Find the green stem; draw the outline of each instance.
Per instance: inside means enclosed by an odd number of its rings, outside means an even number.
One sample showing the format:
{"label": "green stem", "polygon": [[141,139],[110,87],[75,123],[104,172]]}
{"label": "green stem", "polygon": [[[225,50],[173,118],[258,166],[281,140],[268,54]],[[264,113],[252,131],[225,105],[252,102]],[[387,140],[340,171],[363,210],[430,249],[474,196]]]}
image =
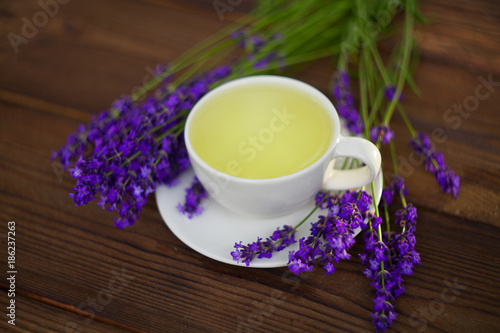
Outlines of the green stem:
{"label": "green stem", "polygon": [[341,168],[343,170],[345,170],[347,166],[347,165],[349,162],[350,158],[347,158],[347,156],[344,160],[343,164]]}
{"label": "green stem", "polygon": [[359,165],[359,161],[357,159],[353,158],[352,157],[349,167],[349,169],[353,169],[355,162],[358,167]]}
{"label": "green stem", "polygon": [[409,130],[412,137],[415,137],[416,132],[407,115],[401,105],[398,105],[398,109],[399,113],[400,114],[408,129]]}
{"label": "green stem", "polygon": [[121,164],[119,168],[121,168],[132,161],[134,159],[140,155],[141,155],[141,151],[137,151],[135,154],[130,157],[124,162]]}
{"label": "green stem", "polygon": [[174,134],[176,137],[177,131],[178,133],[180,128],[182,132],[183,128],[184,130],[185,121],[182,122],[176,125],[170,129],[166,132],[154,139],[158,142],[169,135]]}
{"label": "green stem", "polygon": [[375,119],[381,108],[381,106],[384,96],[384,87],[382,86],[383,87],[379,87],[376,94],[369,114],[370,114],[368,122],[368,126],[372,126],[373,123],[374,125]]}
{"label": "green stem", "polygon": [[[121,156],[122,152],[120,152],[122,151],[118,152],[114,155],[111,157],[107,158],[107,161],[109,161],[117,157]],[[116,149],[115,150],[116,152]]]}
{"label": "green stem", "polygon": [[384,85],[388,86],[391,82],[390,78],[389,78],[386,70],[379,53],[375,46],[371,44],[370,45],[369,47],[375,61],[375,63],[382,77]]}
{"label": "green stem", "polygon": [[198,58],[196,55],[225,38],[232,32],[244,26],[249,24],[253,21],[257,20],[260,18],[253,15],[255,13],[250,13],[247,15],[243,16],[235,21],[235,22],[222,29],[217,32],[185,52],[178,57],[173,61],[174,65],[171,67],[174,72],[178,70],[181,66],[185,66],[185,62],[188,61],[195,62]]}
{"label": "green stem", "polygon": [[398,175],[398,167],[396,158],[396,154],[395,149],[394,142],[391,140],[389,144],[390,152],[391,153],[391,157],[393,165],[393,170],[394,174]]}
{"label": "green stem", "polygon": [[407,205],[405,198],[405,197],[402,191],[400,191],[400,197],[403,207],[406,207]]}
{"label": "green stem", "polygon": [[396,86],[396,90],[383,119],[383,124],[388,125],[390,121],[395,108],[399,101],[404,85],[406,78],[406,73],[408,69],[413,41],[412,33],[414,18],[414,10],[415,0],[408,0],[405,10],[404,38],[403,52],[399,76],[398,81]]}
{"label": "green stem", "polygon": [[[380,272],[382,273],[381,278],[381,283],[382,289],[385,289],[385,281],[383,272],[385,271],[384,265],[384,261],[381,261],[381,270]],[[378,234],[379,242],[383,243],[382,236],[382,232],[381,225],[379,225],[378,228],[377,232]]]}
{"label": "green stem", "polygon": [[[191,67],[172,83],[172,87],[176,87],[189,78],[205,65],[209,60],[216,63],[221,59],[228,55],[229,53],[233,51],[235,46],[233,41],[228,41],[217,46],[212,49],[205,54],[204,57],[193,59],[193,63],[195,63]],[[223,51],[223,55],[215,59],[213,59],[216,53]]]}
{"label": "green stem", "polygon": [[298,229],[304,222],[308,220],[311,215],[316,211],[323,202],[327,199],[328,195],[326,193],[325,196],[323,198],[313,209],[305,218],[294,227],[294,229]]}
{"label": "green stem", "polygon": [[137,101],[139,99],[163,81],[167,76],[171,74],[171,72],[167,70],[166,70],[155,76],[145,83],[138,91],[131,95],[131,98],[133,102]]}
{"label": "green stem", "polygon": [[366,52],[362,52],[362,58],[359,64],[359,71],[360,79],[359,77],[360,95],[360,107],[364,125],[365,138],[369,139],[370,137],[369,131],[370,131],[368,120],[368,103],[367,98],[368,100],[366,81],[366,75],[365,70],[366,72],[367,57]]}
{"label": "green stem", "polygon": [[173,133],[173,136],[178,137],[182,132],[183,134],[184,128],[185,123],[186,122],[182,123],[182,126],[178,126],[180,127]]}
{"label": "green stem", "polygon": [[378,198],[376,198],[375,193],[375,187],[374,182],[371,182],[371,189],[373,197],[374,206],[375,212],[375,216],[379,217],[380,215],[378,207],[378,205],[374,203],[378,202]]}
{"label": "green stem", "polygon": [[[392,140],[389,144],[390,151],[393,164],[394,172],[395,175],[398,175],[398,168],[396,159],[396,155],[395,146]],[[402,190],[400,190],[399,193],[400,197],[403,207],[406,207],[407,205],[405,198],[405,197]]]}
{"label": "green stem", "polygon": [[[306,54],[302,54],[292,57],[286,59],[285,65],[290,66],[298,64],[312,61],[330,56],[338,52],[339,48],[338,46],[332,46],[319,51],[310,52]],[[257,74],[263,72],[269,72],[275,70],[281,69],[282,65],[278,64],[271,64],[265,68],[261,69],[254,69],[249,66],[245,71],[245,75],[252,75]],[[226,80],[228,81],[237,78],[241,77],[242,74],[239,72],[235,72],[229,76]]]}
{"label": "green stem", "polygon": [[[384,203],[384,211],[385,215],[386,223],[387,234],[390,235],[390,221],[388,208],[386,203]],[[389,265],[393,266],[392,265],[392,260],[390,254],[389,255]]]}
{"label": "green stem", "polygon": [[389,235],[390,232],[390,218],[387,204],[384,201],[384,212],[386,223],[386,228]]}

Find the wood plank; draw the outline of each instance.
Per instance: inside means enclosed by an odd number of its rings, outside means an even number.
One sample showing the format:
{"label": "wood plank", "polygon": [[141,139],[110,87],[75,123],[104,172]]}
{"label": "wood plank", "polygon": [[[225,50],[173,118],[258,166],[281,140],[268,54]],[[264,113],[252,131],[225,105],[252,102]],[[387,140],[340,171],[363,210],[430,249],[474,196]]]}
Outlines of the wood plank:
{"label": "wood plank", "polygon": [[[228,21],[220,21],[212,5],[203,7],[192,3],[180,7],[174,2],[165,2],[161,5],[153,2],[129,1],[125,5],[112,2],[103,3],[95,0],[82,2],[75,1],[59,7],[59,11],[27,44],[19,45],[19,51],[16,55],[7,37],[0,40],[0,68],[2,72],[1,88],[58,103],[84,111],[94,113],[109,106],[113,100],[124,94],[128,94],[150,76],[151,69],[157,64],[169,62],[190,47],[203,40],[229,23]],[[2,7],[6,17],[5,30],[20,34],[23,26],[22,17],[30,18],[41,9],[36,2],[25,0],[7,3]],[[33,72],[38,76],[33,79]],[[199,9],[190,11],[193,7]]]}
{"label": "wood plank", "polygon": [[[500,38],[500,31],[498,27],[500,23],[500,19],[497,14],[500,10],[500,4],[496,1],[478,1],[460,0],[456,1],[442,0],[419,1],[422,16],[428,24],[424,25],[417,21],[414,37],[416,38],[422,60],[446,65],[450,65],[475,71],[499,73],[500,57],[497,51]],[[389,36],[379,44],[383,50],[390,51],[398,40],[399,36]],[[404,16],[400,15],[395,18],[393,25],[401,28]]]}
{"label": "wood plank", "polygon": [[453,64],[457,67],[489,72],[493,70],[496,75],[500,74],[500,57],[497,51],[500,38],[500,18],[498,14],[500,10],[500,3],[494,0],[484,1],[475,1],[461,0],[457,1],[439,0],[437,1],[421,1],[421,9],[424,15],[429,21],[430,25],[422,30],[419,36],[424,60],[438,61],[442,63]]}
{"label": "wood plank", "polygon": [[[16,301],[16,315],[15,326],[9,324],[4,320],[0,321],[0,328],[5,332],[31,332],[35,333],[50,332],[87,332],[91,333],[108,332],[125,332],[125,327],[118,328],[114,325],[110,325],[102,323],[89,316],[84,322],[81,316],[70,312],[63,313],[60,308],[54,307],[42,302],[38,302],[32,299],[32,295],[25,295],[29,297],[22,296],[18,294],[15,299]],[[1,305],[6,304],[9,300],[6,293],[1,293],[0,298]]]}

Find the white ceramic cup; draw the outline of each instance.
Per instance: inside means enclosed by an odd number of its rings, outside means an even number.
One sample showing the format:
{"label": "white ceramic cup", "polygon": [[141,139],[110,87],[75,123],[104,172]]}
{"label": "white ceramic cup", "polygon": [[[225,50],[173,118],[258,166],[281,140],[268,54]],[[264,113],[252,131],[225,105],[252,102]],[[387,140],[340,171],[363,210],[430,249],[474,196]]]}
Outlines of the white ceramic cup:
{"label": "white ceramic cup", "polygon": [[[281,215],[292,212],[311,200],[319,190],[346,190],[361,187],[368,184],[375,179],[380,170],[381,164],[381,154],[374,144],[365,139],[357,137],[341,136],[341,127],[336,109],[327,97],[321,92],[310,85],[295,79],[280,76],[266,75],[259,75],[240,78],[223,84],[210,91],[198,101],[190,112],[186,122],[184,136],[189,157],[195,174],[214,200],[236,213],[258,217],[269,217]],[[329,147],[323,155],[311,165],[295,173],[280,177],[263,179],[251,179],[236,177],[222,172],[215,169],[202,160],[193,148],[190,138],[191,124],[193,119],[206,103],[231,93],[234,88],[239,88],[257,83],[278,85],[282,89],[293,91],[299,91],[320,104],[324,110],[330,117],[333,134]],[[341,157],[348,157],[355,158],[363,162],[365,166],[350,170],[334,170],[332,160]]]}

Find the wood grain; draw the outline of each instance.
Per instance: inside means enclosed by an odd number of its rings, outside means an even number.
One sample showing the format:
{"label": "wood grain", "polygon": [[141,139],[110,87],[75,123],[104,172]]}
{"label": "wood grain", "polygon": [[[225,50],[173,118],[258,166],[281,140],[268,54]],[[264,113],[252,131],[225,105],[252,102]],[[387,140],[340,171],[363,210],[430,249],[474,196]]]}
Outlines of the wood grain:
{"label": "wood grain", "polygon": [[[369,314],[372,310],[373,291],[364,275],[358,258],[339,264],[334,276],[325,276],[320,270],[296,278],[284,268],[251,269],[219,263],[197,253],[177,239],[163,223],[152,196],[135,226],[119,231],[112,224],[112,214],[103,211],[93,203],[85,207],[75,207],[68,194],[74,183],[69,174],[62,172],[58,164],[50,162],[51,151],[62,145],[71,132],[122,94],[128,93],[148,75],[148,66],[170,61],[190,47],[226,25],[251,7],[251,2],[243,2],[221,22],[210,1],[113,0],[105,1],[70,1],[26,44],[15,54],[7,38],[0,40],[0,223],[16,220],[16,296],[17,312],[16,327],[9,326],[4,317],[0,322],[1,330],[17,332],[325,332],[372,332]],[[398,318],[393,327],[394,332],[496,332],[500,330],[500,221],[500,124],[497,111],[500,100],[500,87],[480,88],[482,93],[490,92],[474,110],[452,121],[445,116],[448,109],[467,102],[484,80],[500,81],[500,4],[496,1],[423,0],[422,11],[433,23],[417,30],[423,57],[414,77],[422,94],[418,97],[405,89],[404,106],[416,128],[432,133],[435,129],[443,129],[434,145],[443,152],[447,163],[461,176],[461,193],[457,199],[441,193],[435,180],[412,159],[408,144],[409,136],[400,117],[396,114],[393,121],[398,156],[407,161],[408,200],[418,207],[417,250],[421,253],[422,263],[406,281],[406,293],[395,302]],[[20,0],[0,3],[0,35],[20,31],[23,17],[32,17],[40,8],[37,1]],[[295,76],[327,92],[332,67],[329,61],[320,61]],[[8,291],[5,255],[0,255],[0,289]],[[390,175],[388,152],[384,149],[384,170]],[[2,309],[9,300],[3,291],[0,297]],[[1,238],[0,253],[6,253],[6,241]],[[358,242],[352,252],[359,253],[363,245]],[[387,50],[393,41],[388,40],[380,45]],[[0,233],[5,234],[5,227],[0,225]]]}

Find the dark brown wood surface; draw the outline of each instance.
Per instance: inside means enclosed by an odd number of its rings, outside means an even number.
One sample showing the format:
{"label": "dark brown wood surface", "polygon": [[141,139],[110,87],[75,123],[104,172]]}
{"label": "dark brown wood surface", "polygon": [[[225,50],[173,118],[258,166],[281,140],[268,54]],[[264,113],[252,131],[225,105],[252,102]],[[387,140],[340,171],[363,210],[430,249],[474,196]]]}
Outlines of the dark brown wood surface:
{"label": "dark brown wood surface", "polygon": [[[116,230],[111,216],[93,204],[76,208],[68,194],[74,182],[68,173],[61,174],[50,161],[50,152],[64,144],[68,135],[122,94],[127,94],[148,75],[148,67],[170,61],[187,49],[225,26],[252,6],[245,1],[220,21],[211,1],[110,0],[68,1],[15,53],[7,37],[8,32],[21,33],[23,16],[30,20],[41,8],[37,0],[0,1],[0,237],[0,289],[0,330],[16,332],[309,332],[373,331],[369,315],[372,310],[373,291],[357,259],[339,264],[334,275],[326,277],[320,270],[297,278],[289,274],[285,268],[251,269],[224,264],[207,258],[191,249],[174,236],[161,219],[152,196],[137,224],[124,230]],[[412,160],[408,143],[409,136],[399,116],[393,122],[399,159],[407,162],[406,176],[410,192],[408,198],[418,209],[417,249],[423,262],[406,281],[406,292],[394,303],[399,316],[392,329],[399,332],[500,332],[500,2],[493,0],[422,0],[421,9],[432,24],[417,29],[421,50],[421,61],[414,77],[422,95],[416,96],[406,89],[404,104],[416,128],[431,132],[442,128],[445,138],[436,143],[448,163],[461,177],[461,191],[457,200],[441,193],[434,179]],[[5,314],[8,299],[6,231],[8,221],[16,221],[16,326],[9,325]],[[445,118],[446,110],[467,102],[484,80],[493,82],[486,98],[474,109],[453,123]],[[329,62],[318,62],[295,76],[326,91],[331,71]],[[384,167],[391,168],[388,156],[384,151]],[[357,244],[353,252],[359,252],[363,245]]]}

